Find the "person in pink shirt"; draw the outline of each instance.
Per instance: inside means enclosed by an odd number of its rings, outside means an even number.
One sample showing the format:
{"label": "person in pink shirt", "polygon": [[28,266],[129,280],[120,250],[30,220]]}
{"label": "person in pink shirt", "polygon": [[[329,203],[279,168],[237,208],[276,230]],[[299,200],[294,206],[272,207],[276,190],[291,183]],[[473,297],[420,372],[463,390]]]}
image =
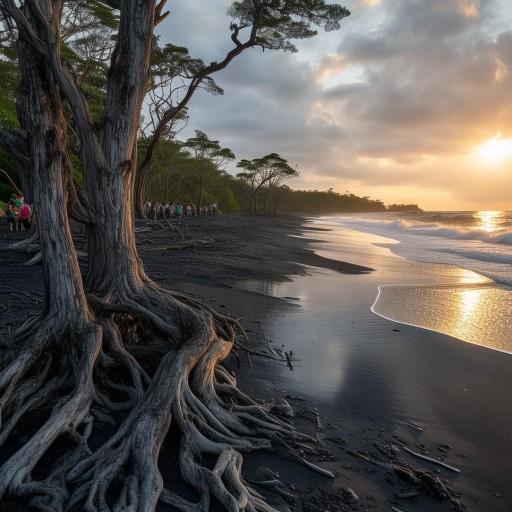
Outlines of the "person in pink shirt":
{"label": "person in pink shirt", "polygon": [[30,207],[27,203],[24,203],[19,207],[20,219],[21,222],[26,231],[31,229],[31,211]]}

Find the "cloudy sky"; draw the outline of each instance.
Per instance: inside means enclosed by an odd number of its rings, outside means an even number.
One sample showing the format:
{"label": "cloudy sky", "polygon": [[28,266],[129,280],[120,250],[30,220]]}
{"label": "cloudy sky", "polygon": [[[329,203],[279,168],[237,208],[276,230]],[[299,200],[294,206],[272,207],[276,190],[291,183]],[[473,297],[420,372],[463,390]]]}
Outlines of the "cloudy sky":
{"label": "cloudy sky", "polygon": [[[277,152],[300,171],[300,177],[287,182],[294,189],[347,191],[391,203],[418,203],[422,208],[435,210],[512,209],[512,8],[510,0],[348,0],[341,3],[353,13],[344,20],[340,31],[327,33],[321,31],[316,38],[298,43],[299,52],[295,54],[253,50],[247,51],[214,79],[225,91],[224,96],[196,95],[190,105],[190,123],[180,138],[192,136],[197,128],[234,151],[238,160],[257,158],[271,152]],[[189,47],[192,56],[201,57],[205,62],[219,61],[231,46],[226,0],[181,0],[171,4],[171,16],[161,25],[162,39]]]}

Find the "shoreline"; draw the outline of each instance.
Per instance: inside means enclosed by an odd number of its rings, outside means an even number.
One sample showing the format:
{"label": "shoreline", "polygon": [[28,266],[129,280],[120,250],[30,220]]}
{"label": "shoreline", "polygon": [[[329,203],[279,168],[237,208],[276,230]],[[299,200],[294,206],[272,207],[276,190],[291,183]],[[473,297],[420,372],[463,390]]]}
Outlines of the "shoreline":
{"label": "shoreline", "polygon": [[[291,507],[282,497],[270,491],[258,488],[278,510],[315,512],[355,510],[388,511],[394,506],[404,512],[445,512],[453,508],[449,500],[439,501],[422,492],[413,498],[396,497],[409,485],[360,455],[384,456],[378,451],[390,445],[404,446],[460,468],[460,474],[418,459],[400,449],[400,454],[411,466],[431,471],[461,495],[459,499],[469,511],[508,512],[512,503],[512,495],[508,495],[508,460],[512,454],[512,395],[506,388],[512,371],[512,360],[502,353],[472,345],[435,332],[389,321],[359,306],[346,312],[358,328],[350,332],[357,353],[369,339],[380,347],[379,360],[375,361],[375,354],[363,353],[360,359],[350,360],[350,376],[342,393],[358,397],[324,409],[310,396],[300,396],[289,382],[290,370],[283,364],[252,356],[251,363],[241,350],[226,362],[236,374],[241,389],[259,399],[288,400],[296,412],[318,409],[323,429],[324,452],[308,455],[307,459],[339,475],[335,480],[327,479],[298,464],[266,454],[255,453],[245,457],[243,475],[250,481],[259,465],[279,468],[282,480],[299,490],[299,500]],[[320,271],[329,280],[332,272],[353,284],[354,290],[379,272],[362,260],[363,266],[317,255],[312,248],[328,231],[314,226],[306,219],[295,217],[258,218],[241,216],[220,216],[212,218],[189,219],[171,223],[137,222],[138,247],[148,275],[163,286],[189,293],[220,312],[239,318],[252,346],[267,350],[267,327],[278,317],[301,311],[303,302],[244,289],[242,282],[292,283],[294,278],[304,279],[310,287]],[[30,257],[6,251],[7,244],[23,237],[2,232],[0,239],[0,272],[4,291],[10,298],[9,313],[25,314],[40,308],[37,298],[41,291],[41,266],[25,267],[20,265]],[[377,389],[367,386],[368,375],[378,374],[378,365],[386,365],[386,377],[380,384],[403,410],[403,414],[379,414],[364,405],[366,400],[381,407]],[[299,414],[295,420],[298,428],[314,434],[314,425]],[[342,490],[349,487],[360,497],[356,503],[348,504]],[[295,369],[295,375],[308,366],[308,359]],[[2,325],[12,320],[4,315]],[[283,341],[289,351],[292,342]],[[33,297],[29,302],[24,292]]]}

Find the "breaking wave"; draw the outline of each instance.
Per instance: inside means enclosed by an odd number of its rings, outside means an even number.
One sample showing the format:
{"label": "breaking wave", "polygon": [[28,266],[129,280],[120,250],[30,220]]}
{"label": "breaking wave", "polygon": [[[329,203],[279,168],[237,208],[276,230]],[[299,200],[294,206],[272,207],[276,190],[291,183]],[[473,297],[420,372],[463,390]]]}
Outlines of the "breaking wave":
{"label": "breaking wave", "polygon": [[395,254],[414,261],[449,264],[472,270],[508,286],[512,286],[512,212],[428,212],[421,214],[358,214],[329,217],[330,221],[353,229],[383,236],[401,242],[388,246]]}

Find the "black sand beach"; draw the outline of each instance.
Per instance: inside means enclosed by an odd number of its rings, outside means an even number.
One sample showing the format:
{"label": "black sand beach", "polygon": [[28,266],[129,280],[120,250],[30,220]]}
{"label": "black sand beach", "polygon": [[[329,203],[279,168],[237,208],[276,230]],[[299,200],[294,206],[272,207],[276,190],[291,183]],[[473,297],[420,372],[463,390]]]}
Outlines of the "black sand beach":
{"label": "black sand beach", "polygon": [[[308,356],[293,345],[293,340],[279,340],[282,350],[293,350],[297,368],[291,371],[285,360],[279,361],[248,354],[241,347],[226,362],[236,375],[241,388],[250,395],[267,401],[285,398],[296,411],[297,428],[319,435],[325,446],[319,452],[304,450],[305,458],[338,475],[332,480],[299,464],[264,453],[247,456],[243,476],[253,482],[261,465],[278,470],[288,496],[257,487],[277,509],[299,511],[341,511],[356,510],[418,512],[453,510],[460,502],[460,510],[498,512],[512,511],[512,493],[509,488],[512,453],[512,357],[425,330],[394,323],[374,315],[363,302],[344,314],[351,315],[350,342],[355,347],[375,346],[380,350],[357,350],[339,394],[343,400],[328,402],[321,396],[303,391],[313,387],[286,377],[308,366]],[[277,314],[284,315],[301,307],[295,297],[279,298],[244,288],[244,281],[282,282],[296,275],[313,281],[317,268],[347,276],[347,286],[339,292],[357,295],[358,279],[378,274],[379,269],[317,256],[308,246],[315,238],[322,239],[322,230],[311,230],[304,219],[289,217],[254,218],[242,216],[223,216],[157,223],[145,220],[137,225],[139,249],[149,275],[164,287],[182,290],[201,298],[218,311],[240,318],[248,339],[240,341],[251,349],[271,354],[266,336],[266,323]],[[21,266],[30,256],[7,250],[11,242],[26,237],[26,233],[0,232],[1,320],[2,327],[41,307],[42,273],[41,266]],[[412,455],[410,451],[440,461],[460,472]],[[313,350],[326,350],[318,342]],[[409,473],[398,469],[409,466]]]}

